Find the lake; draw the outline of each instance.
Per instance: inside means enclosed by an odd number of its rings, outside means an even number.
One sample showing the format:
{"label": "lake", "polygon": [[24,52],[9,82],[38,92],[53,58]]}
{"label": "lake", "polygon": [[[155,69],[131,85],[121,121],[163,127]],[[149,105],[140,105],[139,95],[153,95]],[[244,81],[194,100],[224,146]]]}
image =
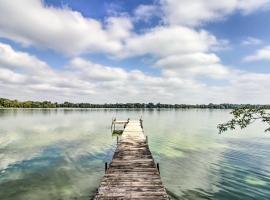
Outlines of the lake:
{"label": "lake", "polygon": [[142,115],[145,133],[148,137],[150,148],[156,162],[160,163],[161,178],[172,199],[210,199],[231,200],[242,199],[249,200],[254,199],[259,200],[270,199],[270,133],[264,133],[264,126],[260,124],[255,124],[244,130],[237,130],[233,132],[227,132],[219,135],[216,127],[218,123],[224,122],[230,118],[229,110],[192,109],[188,110],[181,109],[177,110],[171,109],[155,110],[101,109],[1,109],[0,114],[0,200],[84,200],[94,195],[104,174],[104,163],[111,160],[116,144],[116,137],[112,136],[110,128],[112,118],[123,119],[139,119]]}

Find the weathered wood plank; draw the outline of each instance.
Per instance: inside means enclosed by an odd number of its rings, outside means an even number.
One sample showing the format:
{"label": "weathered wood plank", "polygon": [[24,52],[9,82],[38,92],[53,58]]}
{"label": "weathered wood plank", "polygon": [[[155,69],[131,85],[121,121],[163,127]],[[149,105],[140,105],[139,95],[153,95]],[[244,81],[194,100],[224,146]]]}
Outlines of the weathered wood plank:
{"label": "weathered wood plank", "polygon": [[[165,200],[169,199],[161,180],[159,172],[156,167],[154,160],[151,153],[141,126],[141,122],[138,120],[135,121],[129,120],[119,141],[112,160],[102,180],[99,188],[95,197],[95,200],[122,199],[146,199]],[[122,121],[117,121],[121,123]]]}

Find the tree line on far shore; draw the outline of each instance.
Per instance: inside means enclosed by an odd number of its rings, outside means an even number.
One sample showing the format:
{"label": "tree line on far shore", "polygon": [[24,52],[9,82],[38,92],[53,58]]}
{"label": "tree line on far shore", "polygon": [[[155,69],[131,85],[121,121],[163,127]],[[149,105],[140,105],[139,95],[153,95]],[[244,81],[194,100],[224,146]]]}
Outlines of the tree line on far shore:
{"label": "tree line on far shore", "polygon": [[81,103],[75,103],[67,102],[61,103],[46,101],[24,101],[12,100],[5,98],[0,98],[0,108],[147,108],[145,109],[153,108],[169,108],[174,109],[181,108],[188,109],[192,108],[209,109],[235,109],[243,107],[256,108],[270,109],[270,105],[262,105],[240,104],[230,104],[226,103],[220,104],[215,104],[211,103],[207,104],[198,104],[194,105],[188,104],[175,104],[149,103],[107,103],[103,104]]}

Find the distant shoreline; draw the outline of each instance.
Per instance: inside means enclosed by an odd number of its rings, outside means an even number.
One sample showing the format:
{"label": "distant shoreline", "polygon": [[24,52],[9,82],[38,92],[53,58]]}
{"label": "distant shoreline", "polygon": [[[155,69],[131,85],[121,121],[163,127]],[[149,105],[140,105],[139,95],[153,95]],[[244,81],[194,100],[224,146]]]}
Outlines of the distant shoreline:
{"label": "distant shoreline", "polygon": [[65,108],[82,109],[101,108],[116,109],[114,108],[121,109],[177,109],[230,109],[243,108],[241,107],[250,108],[261,108],[270,109],[270,105],[264,105],[256,104],[258,105],[250,104],[228,104],[230,103],[215,104],[211,103],[207,104],[175,104],[149,103],[107,103],[103,104],[81,103],[75,103],[67,102],[61,103],[46,101],[24,101],[12,100],[5,98],[0,98],[0,108],[35,108],[39,109],[46,108]]}

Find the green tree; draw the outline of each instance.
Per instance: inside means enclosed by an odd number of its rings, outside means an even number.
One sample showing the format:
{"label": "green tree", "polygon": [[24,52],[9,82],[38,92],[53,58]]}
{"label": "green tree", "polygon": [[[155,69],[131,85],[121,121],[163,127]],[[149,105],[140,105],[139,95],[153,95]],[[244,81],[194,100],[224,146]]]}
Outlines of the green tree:
{"label": "green tree", "polygon": [[225,131],[229,130],[233,130],[237,127],[239,127],[242,129],[246,127],[256,121],[262,121],[262,122],[267,124],[268,126],[265,130],[265,132],[270,132],[270,110],[268,110],[263,107],[252,108],[248,107],[244,107],[242,108],[238,108],[233,110],[231,113],[233,116],[233,118],[227,122],[222,124],[220,124],[216,127],[219,129],[219,133],[225,132]]}

